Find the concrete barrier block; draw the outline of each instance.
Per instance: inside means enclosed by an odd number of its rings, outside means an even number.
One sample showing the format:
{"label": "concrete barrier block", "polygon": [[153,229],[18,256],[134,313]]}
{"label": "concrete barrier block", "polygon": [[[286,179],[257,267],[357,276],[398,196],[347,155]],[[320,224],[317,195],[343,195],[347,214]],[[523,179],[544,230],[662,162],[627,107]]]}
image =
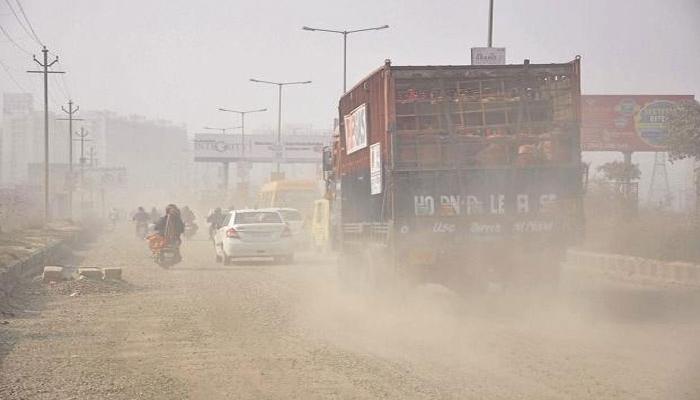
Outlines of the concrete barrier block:
{"label": "concrete barrier block", "polygon": [[675,282],[682,283],[691,283],[692,279],[692,271],[694,268],[696,266],[690,263],[682,262],[675,262],[669,263],[670,273],[670,279]]}
{"label": "concrete barrier block", "polygon": [[612,269],[619,275],[629,275],[629,270],[633,264],[633,260],[629,257],[618,255],[614,256],[611,256],[610,264]]}
{"label": "concrete barrier block", "polygon": [[121,268],[113,267],[109,267],[107,268],[103,268],[103,279],[108,280],[121,280],[122,278],[122,270]]}
{"label": "concrete barrier block", "polygon": [[57,266],[45,266],[43,271],[42,278],[42,282],[46,283],[51,282],[58,282],[64,280],[64,271],[63,267]]}
{"label": "concrete barrier block", "polygon": [[99,268],[93,267],[81,267],[79,268],[78,269],[78,274],[86,278],[93,279],[102,279],[103,275],[103,271]]}
{"label": "concrete barrier block", "polygon": [[658,278],[661,280],[666,281],[668,282],[673,281],[673,271],[674,269],[672,263],[666,262],[660,262],[659,265],[659,271]]}
{"label": "concrete barrier block", "polygon": [[645,277],[652,277],[655,272],[655,261],[653,260],[647,259],[643,259],[639,265],[637,269],[637,273],[642,276]]}
{"label": "concrete barrier block", "polygon": [[700,265],[692,265],[689,270],[689,279],[691,283],[696,284],[700,284]]}
{"label": "concrete barrier block", "polygon": [[636,257],[630,257],[630,260],[628,260],[627,265],[626,271],[627,275],[641,275],[641,270],[643,267],[646,260],[644,258]]}
{"label": "concrete barrier block", "polygon": [[590,257],[590,264],[596,268],[596,269],[605,271],[607,268],[607,257],[604,255],[595,255]]}
{"label": "concrete barrier block", "polygon": [[662,262],[656,261],[657,260],[652,260],[649,264],[649,276],[655,278],[657,278],[661,273],[660,271],[662,267]]}

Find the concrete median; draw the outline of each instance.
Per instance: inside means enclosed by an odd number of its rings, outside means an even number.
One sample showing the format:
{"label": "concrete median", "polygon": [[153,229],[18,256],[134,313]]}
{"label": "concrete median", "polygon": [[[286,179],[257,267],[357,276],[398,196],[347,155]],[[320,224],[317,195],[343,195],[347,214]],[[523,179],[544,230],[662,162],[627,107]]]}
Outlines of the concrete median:
{"label": "concrete median", "polygon": [[610,254],[573,250],[568,250],[567,255],[567,264],[581,270],[595,271],[610,278],[649,284],[668,284],[700,287],[700,265],[684,262],[670,262],[616,254]]}
{"label": "concrete median", "polygon": [[[70,247],[86,239],[84,235],[85,231],[80,227],[73,225],[56,223],[42,228],[21,230],[0,235],[0,297],[9,296],[21,280],[41,274],[46,266],[51,266],[57,264],[71,253]],[[54,272],[49,272],[50,276]]]}

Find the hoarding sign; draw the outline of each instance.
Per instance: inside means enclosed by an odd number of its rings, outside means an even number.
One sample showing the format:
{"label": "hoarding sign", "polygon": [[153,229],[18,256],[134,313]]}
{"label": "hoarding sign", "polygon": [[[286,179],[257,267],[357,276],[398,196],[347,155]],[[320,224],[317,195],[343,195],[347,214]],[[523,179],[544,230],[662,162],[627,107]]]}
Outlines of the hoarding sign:
{"label": "hoarding sign", "polygon": [[472,65],[505,65],[506,61],[505,56],[505,48],[485,47],[472,47],[471,50],[471,61]]}
{"label": "hoarding sign", "polygon": [[689,95],[669,95],[665,96],[645,95],[583,95],[581,100],[581,145],[583,151],[617,151],[628,152],[651,151],[665,151],[663,144],[666,134],[665,123],[668,112],[680,101],[693,100],[695,96]]}
{"label": "hoarding sign", "polygon": [[202,162],[233,162],[237,161],[260,162],[305,163],[321,163],[323,147],[329,145],[331,139],[330,135],[298,135],[282,136],[282,144],[277,144],[276,138],[272,135],[253,135],[245,137],[245,150],[241,144],[241,137],[237,135],[215,134],[196,134],[194,141],[194,153],[195,161]]}
{"label": "hoarding sign", "polygon": [[370,146],[370,189],[371,195],[380,194],[382,191],[382,174],[381,151],[381,143],[375,143]]}
{"label": "hoarding sign", "polygon": [[363,104],[355,109],[349,114],[344,117],[345,145],[346,143],[346,155],[367,147],[367,119],[366,104]]}

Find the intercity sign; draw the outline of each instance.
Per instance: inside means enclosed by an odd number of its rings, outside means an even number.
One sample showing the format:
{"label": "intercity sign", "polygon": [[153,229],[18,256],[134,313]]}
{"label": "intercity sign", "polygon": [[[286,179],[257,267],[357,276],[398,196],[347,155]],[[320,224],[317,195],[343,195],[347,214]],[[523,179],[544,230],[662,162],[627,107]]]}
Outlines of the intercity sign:
{"label": "intercity sign", "polygon": [[274,135],[255,135],[247,136],[243,146],[240,135],[218,134],[196,134],[194,141],[194,162],[235,162],[239,161],[256,162],[305,163],[321,163],[323,147],[330,145],[331,135],[290,135],[282,138],[281,143],[278,143]]}

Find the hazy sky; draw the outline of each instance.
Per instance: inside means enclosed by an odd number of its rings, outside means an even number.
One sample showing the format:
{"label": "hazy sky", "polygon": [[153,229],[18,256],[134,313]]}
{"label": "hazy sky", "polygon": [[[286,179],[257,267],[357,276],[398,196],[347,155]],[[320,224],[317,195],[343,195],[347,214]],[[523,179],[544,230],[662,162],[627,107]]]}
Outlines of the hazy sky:
{"label": "hazy sky", "polygon": [[[40,39],[61,58],[60,68],[67,71],[68,92],[85,109],[109,109],[125,114],[136,113],[186,124],[191,133],[206,125],[239,125],[232,115],[217,112],[215,107],[246,108],[268,107],[270,111],[247,119],[250,127],[276,124],[276,88],[247,82],[250,77],[271,80],[314,80],[312,85],[284,89],[283,121],[291,123],[311,122],[318,127],[330,127],[342,86],[342,36],[301,31],[303,25],[336,29],[350,29],[389,24],[389,30],[354,34],[349,37],[348,77],[349,87],[388,58],[395,64],[468,64],[469,48],[486,44],[488,0],[406,0],[298,1],[150,0],[20,0]],[[495,11],[494,45],[507,47],[508,63],[520,63],[525,57],[535,62],[566,62],[581,54],[584,93],[700,94],[700,0],[496,0]],[[34,62],[0,35],[0,58],[11,70],[19,84],[38,92],[39,76],[23,73]],[[38,46],[20,28],[5,2],[0,2],[0,23],[24,48],[38,52]],[[0,70],[0,91],[17,91],[4,70]],[[57,103],[65,97],[57,87],[53,94]]]}

